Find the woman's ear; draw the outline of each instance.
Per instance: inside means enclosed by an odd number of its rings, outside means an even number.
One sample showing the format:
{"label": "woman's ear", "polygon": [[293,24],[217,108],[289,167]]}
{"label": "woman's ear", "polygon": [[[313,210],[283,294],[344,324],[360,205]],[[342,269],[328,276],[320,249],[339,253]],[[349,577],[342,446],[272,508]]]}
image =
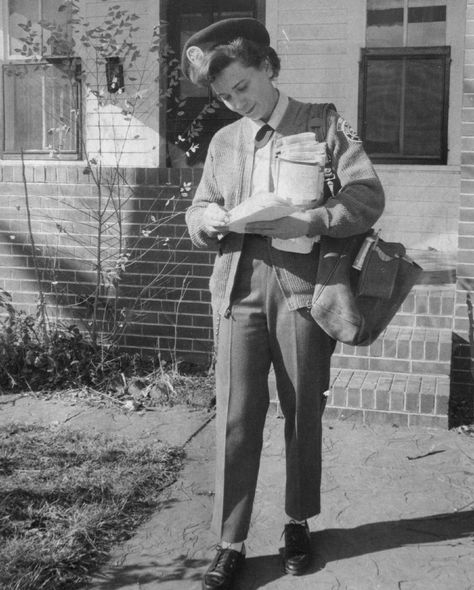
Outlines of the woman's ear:
{"label": "woman's ear", "polygon": [[264,68],[264,70],[267,74],[269,78],[269,79],[273,79],[274,75],[273,67],[268,59],[265,59],[263,64]]}

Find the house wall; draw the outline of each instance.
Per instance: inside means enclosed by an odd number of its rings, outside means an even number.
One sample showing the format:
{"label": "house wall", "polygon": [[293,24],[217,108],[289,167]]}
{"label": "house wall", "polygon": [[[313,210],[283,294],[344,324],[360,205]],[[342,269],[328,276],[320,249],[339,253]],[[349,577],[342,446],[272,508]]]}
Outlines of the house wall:
{"label": "house wall", "polygon": [[[109,101],[102,107],[97,96],[86,89],[86,117],[85,130],[86,152],[94,159],[100,158],[105,165],[132,167],[158,167],[160,160],[160,152],[163,146],[159,126],[159,77],[160,73],[158,54],[150,51],[153,41],[154,28],[159,24],[159,2],[152,0],[106,2],[95,0],[86,0],[80,3],[86,21],[93,27],[103,23],[107,15],[108,7],[112,4],[120,5],[121,10],[138,17],[134,24],[137,30],[128,37],[128,41],[135,46],[139,53],[134,58],[134,52],[124,59],[125,92],[121,95],[113,95],[116,105]],[[91,90],[103,92],[106,85],[104,66],[97,63],[95,51],[87,50],[82,55]],[[129,116],[124,116],[123,111],[129,109],[133,110]],[[126,37],[114,39],[117,43]]]}
{"label": "house wall", "polygon": [[[267,25],[282,61],[282,71],[277,85],[289,95],[304,101],[333,102],[341,114],[356,128],[358,117],[358,96],[360,51],[365,45],[365,28],[366,0],[296,0],[289,5],[283,0],[267,3]],[[385,214],[378,224],[384,237],[403,241],[409,249],[439,251],[441,258],[453,258],[457,247],[457,229],[459,210],[460,156],[460,121],[463,56],[463,37],[465,14],[465,0],[448,1],[446,43],[451,46],[452,56],[450,89],[448,166],[376,165],[377,170],[386,189],[387,203]]]}
{"label": "house wall", "polygon": [[[61,163],[54,167],[43,163],[26,164],[24,183],[21,163],[13,162],[0,167],[0,287],[10,293],[15,307],[36,314],[39,276],[47,300],[50,320],[74,320],[86,331],[90,328],[92,297],[96,284],[98,235],[101,239],[104,273],[114,273],[121,264],[119,255],[128,253],[125,269],[117,283],[101,279],[99,314],[101,318],[107,303],[110,315],[117,295],[118,320],[107,325],[124,326],[120,342],[128,351],[188,360],[208,365],[212,354],[212,333],[208,281],[214,256],[213,252],[193,250],[184,222],[184,213],[202,171],[140,168],[111,169],[112,176],[104,176],[101,183],[102,209],[99,205],[98,187],[91,174],[84,174],[84,164]],[[30,205],[32,234],[28,231],[26,191]],[[104,209],[104,201],[114,195],[114,205]],[[120,228],[115,212],[118,205],[121,209]],[[104,211],[102,224],[98,220],[98,210]],[[34,261],[31,234],[35,242]]]}
{"label": "house wall", "polygon": [[[365,417],[368,411],[376,419],[383,415],[401,423],[434,422],[438,417],[445,425],[450,382],[460,384],[469,397],[459,398],[463,404],[472,401],[472,317],[469,304],[474,273],[473,182],[472,142],[474,66],[472,62],[473,0],[469,0],[465,55],[463,39],[466,0],[449,0],[448,5],[448,42],[452,47],[449,130],[449,160],[447,166],[376,166],[386,191],[387,208],[378,225],[387,240],[401,240],[425,269],[421,284],[416,287],[386,333],[371,348],[338,347],[334,359],[334,389],[328,408]],[[152,248],[141,266],[124,279],[126,288],[144,288],[164,269],[170,276],[162,293],[146,291],[146,309],[139,310],[123,339],[128,348],[154,353],[159,349],[188,359],[209,362],[212,351],[208,282],[214,253],[194,250],[187,237],[182,216],[200,176],[200,170],[157,168],[160,159],[159,116],[152,87],[146,98],[150,100],[147,118],[138,114],[124,126],[118,113],[121,103],[98,108],[96,99],[89,95],[87,111],[87,142],[92,155],[98,155],[100,141],[102,162],[115,164],[117,151],[121,154],[119,163],[127,172],[131,220],[128,228],[132,235],[140,230],[144,212],[153,210],[165,216],[167,202],[177,194],[179,216],[162,232],[168,246]],[[274,44],[282,57],[282,71],[278,84],[287,93],[304,101],[334,101],[339,111],[355,126],[357,119],[358,64],[365,37],[365,0],[295,0],[290,6],[282,0],[267,2],[266,21]],[[24,190],[19,163],[2,162],[0,184],[0,285],[11,292],[16,303],[35,309],[35,281],[24,213]],[[58,236],[56,226],[41,218],[51,206],[51,195],[59,202],[52,214],[73,222],[70,205],[85,199],[92,205],[97,195],[89,177],[83,173],[85,163],[39,162],[26,166],[34,209],[38,245],[47,254]],[[68,313],[92,284],[90,274],[69,263],[82,255],[79,249],[59,259],[59,286],[70,299]],[[125,2],[147,19],[141,41],[150,33],[152,22],[158,22],[158,1]],[[86,0],[85,11],[94,20],[100,21],[106,2]],[[154,76],[154,66],[136,62],[144,80]],[[181,197],[182,182],[193,183],[188,196]],[[451,365],[451,341],[454,328],[455,349]],[[461,105],[464,97],[462,137],[461,147]],[[365,389],[372,387],[373,395],[360,393]],[[451,385],[451,397],[459,391]]]}
{"label": "house wall", "polygon": [[[421,282],[413,291],[385,334],[369,348],[338,346],[333,360],[334,380],[328,409],[364,419],[379,419],[381,410],[400,423],[413,423],[414,412],[418,421],[433,422],[433,414],[446,416],[451,376],[451,353],[460,207],[461,161],[461,143],[460,139],[466,0],[455,0],[447,3],[447,21],[446,44],[451,47],[450,81],[448,124],[448,166],[375,165],[386,192],[386,210],[376,225],[384,239],[404,242],[410,253],[425,269]],[[356,128],[358,117],[358,96],[360,51],[365,45],[365,28],[366,0],[294,0],[290,6],[282,0],[267,4],[267,24],[273,41],[282,59],[282,70],[278,84],[281,89],[295,98],[307,101],[334,102],[339,112]],[[363,391],[367,384],[368,391],[364,398]],[[425,401],[428,393],[433,403]],[[429,374],[432,382],[426,381]]]}
{"label": "house wall", "polygon": [[466,414],[474,420],[474,322],[473,301],[474,279],[474,0],[467,0],[466,31],[465,45],[462,113],[462,148],[460,206],[455,317],[453,337],[454,344],[452,366],[452,403],[464,409]]}
{"label": "house wall", "polygon": [[[160,133],[160,67],[157,53],[149,50],[153,44],[155,27],[160,24],[159,2],[155,0],[141,0],[137,2],[126,0],[109,1],[97,0],[82,0],[78,3],[81,10],[75,36],[75,54],[80,57],[84,75],[83,84],[83,102],[85,109],[81,114],[83,125],[83,132],[81,140],[83,157],[102,161],[103,165],[133,167],[157,167],[164,158],[164,142]],[[118,55],[123,60],[125,92],[108,95],[103,57],[91,47],[84,47],[79,39],[97,26],[101,26],[113,32],[113,43],[120,44],[124,39],[133,50],[127,55]],[[22,60],[21,56],[16,54],[8,55],[8,0],[0,0],[0,65],[8,61]],[[121,11],[138,18],[132,21],[133,31],[125,27],[122,34],[118,34],[115,25],[106,24],[111,6],[120,6]],[[4,94],[0,75],[0,97]],[[112,19],[116,24],[121,19]],[[0,121],[3,126],[3,116]]]}

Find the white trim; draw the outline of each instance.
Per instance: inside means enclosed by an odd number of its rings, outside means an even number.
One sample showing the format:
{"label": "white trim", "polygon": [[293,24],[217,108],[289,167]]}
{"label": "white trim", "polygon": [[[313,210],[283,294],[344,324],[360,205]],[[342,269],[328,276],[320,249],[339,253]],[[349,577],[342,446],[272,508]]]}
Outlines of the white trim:
{"label": "white trim", "polygon": [[385,163],[381,164],[374,163],[374,167],[377,171],[396,172],[402,171],[407,172],[426,172],[435,173],[439,172],[444,173],[460,173],[461,169],[461,166],[455,165],[431,165],[409,164],[398,164],[400,163],[389,164]]}
{"label": "white trim", "polygon": [[7,32],[8,26],[8,0],[0,0],[0,61],[4,61],[8,53],[7,42],[8,36]]}

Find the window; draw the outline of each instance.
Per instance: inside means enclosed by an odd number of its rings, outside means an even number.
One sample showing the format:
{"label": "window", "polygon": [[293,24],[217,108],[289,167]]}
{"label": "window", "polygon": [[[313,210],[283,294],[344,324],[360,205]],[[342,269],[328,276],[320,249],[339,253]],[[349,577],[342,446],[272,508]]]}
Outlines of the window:
{"label": "window", "polygon": [[19,157],[21,153],[30,158],[50,156],[60,152],[62,158],[79,158],[80,139],[79,134],[81,90],[80,73],[80,61],[71,55],[71,14],[61,0],[8,0],[8,63],[3,66],[3,88],[4,122],[3,157]]}
{"label": "window", "polygon": [[257,18],[263,21],[264,15],[264,0],[190,0],[168,0],[165,5],[169,51],[167,55],[168,67],[167,109],[166,126],[168,159],[167,166],[182,167],[200,165],[204,162],[210,140],[217,130],[236,119],[237,115],[228,110],[225,106],[213,99],[206,89],[198,88],[180,76],[176,71],[183,47],[192,34],[214,22],[228,18],[247,17]]}
{"label": "window", "polygon": [[359,128],[367,151],[375,162],[400,163],[445,164],[447,160],[447,125],[450,49],[446,44],[446,0],[367,0],[367,48],[362,50],[360,73]]}

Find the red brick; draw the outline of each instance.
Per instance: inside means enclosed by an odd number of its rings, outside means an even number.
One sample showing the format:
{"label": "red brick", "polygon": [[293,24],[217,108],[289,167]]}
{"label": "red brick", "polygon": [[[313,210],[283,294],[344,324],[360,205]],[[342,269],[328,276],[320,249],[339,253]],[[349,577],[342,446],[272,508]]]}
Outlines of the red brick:
{"label": "red brick", "polygon": [[419,395],[410,393],[407,392],[406,397],[406,399],[405,408],[407,412],[419,412]]}
{"label": "red brick", "polygon": [[361,393],[360,389],[354,388],[353,389],[352,387],[348,389],[347,396],[347,403],[348,407],[356,408],[360,408],[361,406]]}
{"label": "red brick", "polygon": [[408,419],[408,425],[412,427],[421,427],[438,428],[447,429],[448,423],[447,417],[423,415],[417,414],[409,414]]}
{"label": "red brick", "polygon": [[[421,327],[431,328],[446,329],[450,329],[452,324],[452,317],[422,316],[416,316],[416,326]],[[474,264],[473,269],[474,271]]]}
{"label": "red brick", "polygon": [[412,361],[412,370],[414,373],[425,374],[448,374],[450,369],[449,363],[434,362],[425,361],[427,362],[419,361]]}
{"label": "red brick", "polygon": [[370,370],[380,371],[385,372],[397,372],[402,373],[410,371],[410,361],[406,360],[392,359],[369,359],[369,366]]}
{"label": "red brick", "polygon": [[403,341],[399,340],[397,343],[397,355],[396,353],[397,358],[402,359],[409,359],[410,357],[410,345],[408,341]]}
{"label": "red brick", "polygon": [[386,358],[396,358],[397,354],[396,353],[396,342],[394,341],[390,341],[384,340],[383,343],[383,356]]}
{"label": "red brick", "polygon": [[378,410],[389,410],[390,404],[390,397],[389,392],[376,390],[375,408]]}
{"label": "red brick", "polygon": [[449,398],[446,396],[441,396],[437,395],[435,399],[435,411],[436,415],[446,415],[448,414],[449,402]]}
{"label": "red brick", "polygon": [[370,356],[374,357],[378,357],[382,356],[383,348],[383,342],[379,339],[370,345],[369,352]]}
{"label": "red brick", "polygon": [[439,346],[437,342],[426,342],[425,345],[425,356],[426,360],[434,361],[438,360],[439,356],[438,350]]}
{"label": "red brick", "polygon": [[423,359],[425,355],[425,349],[424,342],[415,341],[411,343],[411,358],[414,359]]}
{"label": "red brick", "polygon": [[393,382],[393,378],[391,377],[381,377],[378,382],[377,385],[377,391],[379,391],[388,392],[391,388]]}
{"label": "red brick", "polygon": [[431,414],[434,412],[434,408],[435,396],[431,394],[422,393],[420,397],[420,412],[423,414]]}
{"label": "red brick", "polygon": [[369,369],[369,359],[367,358],[350,357],[344,356],[333,355],[333,366],[341,368],[352,369],[356,370],[359,369]]}
{"label": "red brick", "polygon": [[334,406],[345,407],[347,406],[347,391],[345,388],[341,387],[333,387],[333,402]]}
{"label": "red brick", "polygon": [[407,313],[413,313],[415,310],[415,297],[413,293],[410,293],[405,300],[402,306],[402,310]]}
{"label": "red brick", "polygon": [[407,378],[406,376],[402,377],[395,376],[394,380],[391,386],[391,390],[397,392],[403,392],[406,390],[407,384]]}
{"label": "red brick", "polygon": [[364,408],[371,409],[375,408],[375,389],[362,389],[361,394],[361,407]]}
{"label": "red brick", "polygon": [[418,314],[426,314],[428,310],[428,296],[423,294],[419,294],[417,293],[415,297],[415,313]]}
{"label": "red brick", "polygon": [[439,358],[442,362],[443,361],[449,362],[451,358],[452,347],[451,343],[441,342],[440,345],[440,351]]}
{"label": "red brick", "polygon": [[390,411],[403,411],[404,409],[405,396],[403,391],[396,391],[392,389],[390,392]]}

